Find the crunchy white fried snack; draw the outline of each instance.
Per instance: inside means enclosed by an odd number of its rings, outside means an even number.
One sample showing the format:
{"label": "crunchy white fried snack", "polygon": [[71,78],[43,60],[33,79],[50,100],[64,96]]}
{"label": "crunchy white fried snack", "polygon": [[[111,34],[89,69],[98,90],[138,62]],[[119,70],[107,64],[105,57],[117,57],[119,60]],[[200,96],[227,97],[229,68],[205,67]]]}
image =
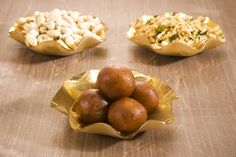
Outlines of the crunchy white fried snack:
{"label": "crunchy white fried snack", "polygon": [[[93,16],[87,15],[89,16],[81,15],[78,11],[64,10],[55,9],[50,12],[42,12],[36,11],[31,15],[26,17],[22,17],[18,19],[16,23],[9,31],[9,35],[15,39],[25,44],[32,49],[36,51],[49,51],[48,54],[53,54],[52,50],[53,51],[64,51],[60,54],[58,53],[55,55],[66,55],[66,51],[75,51],[75,52],[84,50],[86,48],[92,47],[97,45],[105,40],[105,32],[107,28],[105,24],[98,18]],[[55,48],[57,43],[66,50],[62,50],[62,48]],[[79,46],[81,42],[88,45],[83,45]],[[48,43],[53,40],[56,43]],[[43,47],[39,44],[44,44],[44,49]],[[45,46],[44,42],[48,42]],[[85,42],[82,40],[86,38]],[[19,37],[20,34],[23,37]],[[71,52],[67,54],[73,54]]]}
{"label": "crunchy white fried snack", "polygon": [[[191,16],[187,15],[183,13],[177,13],[174,12],[170,13],[165,13],[164,15],[156,16],[148,16],[144,15],[131,25],[129,32],[127,33],[127,37],[133,41],[144,46],[148,47],[161,54],[168,55],[173,55],[188,56],[193,55],[200,52],[205,48],[208,41],[218,41],[222,43],[225,42],[224,34],[223,33],[219,26],[207,17],[200,16],[195,18]],[[140,38],[145,38],[143,44]],[[219,46],[217,45],[209,47]],[[179,44],[179,47],[176,45]],[[182,46],[182,48],[178,48]],[[189,49],[186,48],[189,47]]]}

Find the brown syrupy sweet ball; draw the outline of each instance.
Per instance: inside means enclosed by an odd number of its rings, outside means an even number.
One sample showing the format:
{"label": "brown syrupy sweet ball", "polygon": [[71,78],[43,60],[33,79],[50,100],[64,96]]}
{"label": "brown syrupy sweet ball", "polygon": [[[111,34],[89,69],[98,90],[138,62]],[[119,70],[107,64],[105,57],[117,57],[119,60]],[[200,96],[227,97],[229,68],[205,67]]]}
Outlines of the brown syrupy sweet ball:
{"label": "brown syrupy sweet ball", "polygon": [[135,89],[131,97],[138,101],[140,103],[147,109],[148,113],[149,114],[155,111],[158,107],[159,103],[159,99],[158,94],[152,85],[151,85],[146,82],[136,82],[135,87]]}
{"label": "brown syrupy sweet ball", "polygon": [[125,97],[126,98],[122,98],[112,103],[109,109],[108,114],[108,122],[117,130],[121,132],[132,132],[138,129],[147,119],[147,112],[145,108],[140,103],[135,100],[131,98]]}
{"label": "brown syrupy sweet ball", "polygon": [[130,69],[124,67],[114,66],[108,66],[101,69],[101,70],[98,75],[97,80],[97,84],[96,84],[101,93],[105,96],[113,100],[115,100],[124,97],[129,97],[133,92],[135,87],[135,83],[134,76]]}
{"label": "brown syrupy sweet ball", "polygon": [[99,93],[98,89],[88,89],[81,94],[77,101],[74,105],[73,110],[80,115],[79,121],[84,124],[89,124],[99,122],[105,122],[107,121],[108,107],[108,101]]}

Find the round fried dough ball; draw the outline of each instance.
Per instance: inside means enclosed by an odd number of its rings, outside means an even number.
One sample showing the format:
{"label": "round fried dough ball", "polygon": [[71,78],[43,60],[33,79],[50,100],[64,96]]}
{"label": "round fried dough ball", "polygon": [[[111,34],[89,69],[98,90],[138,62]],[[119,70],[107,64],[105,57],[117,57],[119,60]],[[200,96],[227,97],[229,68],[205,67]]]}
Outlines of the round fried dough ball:
{"label": "round fried dough ball", "polygon": [[105,122],[107,121],[108,105],[108,101],[99,93],[98,89],[88,89],[81,94],[77,101],[74,105],[73,110],[80,115],[80,122],[84,124],[89,124],[99,122]]}
{"label": "round fried dough ball", "polygon": [[147,112],[145,108],[140,103],[135,100],[131,98],[126,97],[121,99],[120,99],[112,103],[109,109],[108,114],[108,122],[117,130],[121,132],[132,132],[137,130],[147,119]]}
{"label": "round fried dough ball", "polygon": [[155,111],[157,108],[159,104],[159,98],[157,93],[153,86],[149,84],[146,82],[137,82],[135,85],[135,89],[131,97],[136,100],[144,106],[148,112],[148,114],[149,114]]}
{"label": "round fried dough ball", "polygon": [[101,70],[98,75],[97,80],[97,86],[101,93],[105,96],[113,100],[115,100],[124,97],[128,97],[133,93],[135,86],[135,82],[133,74],[128,68],[116,66],[108,66],[101,69]]}

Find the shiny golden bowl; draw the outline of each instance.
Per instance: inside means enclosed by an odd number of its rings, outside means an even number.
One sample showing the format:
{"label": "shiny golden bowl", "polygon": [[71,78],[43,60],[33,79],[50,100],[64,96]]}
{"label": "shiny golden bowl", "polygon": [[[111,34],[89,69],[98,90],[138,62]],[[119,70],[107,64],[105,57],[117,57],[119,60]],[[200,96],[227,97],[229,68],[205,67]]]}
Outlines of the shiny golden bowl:
{"label": "shiny golden bowl", "polygon": [[[159,46],[159,44],[154,42],[154,43],[150,41],[150,37],[154,37],[153,40],[158,37],[156,36],[154,31],[150,33],[151,35],[155,35],[153,36],[149,36],[149,33],[146,33],[151,30],[149,29],[147,32],[148,26],[151,25],[149,28],[150,28],[154,30],[158,28],[158,26],[162,25],[162,23],[170,23],[171,21],[169,17],[167,17],[163,20],[163,18],[167,14],[169,15],[178,14],[189,17],[191,17],[192,16],[187,15],[183,13],[166,13],[166,14],[157,16],[147,15],[145,15],[137,19],[136,22],[132,23],[127,34],[128,39],[129,39],[138,45],[142,46],[153,51],[154,52],[162,55],[171,56],[192,56],[202,52],[219,46],[220,45],[225,42],[225,38],[223,32],[218,24],[208,17],[198,16],[200,17],[195,18],[191,18],[194,19],[203,18],[208,19],[203,22],[199,24],[199,26],[203,26],[208,29],[207,30],[206,32],[216,32],[212,35],[214,36],[213,38],[208,36],[208,33],[207,35],[207,39],[204,39],[203,43],[202,41],[200,45],[201,46],[195,46],[187,44],[189,42],[198,42],[199,38],[194,38],[186,41],[184,42],[179,42],[182,40],[171,41],[171,40],[164,45]],[[190,21],[194,21],[192,20],[191,20],[187,21],[187,19],[185,24],[176,22],[176,24],[171,26],[166,27],[166,28],[173,27],[174,27],[173,31],[174,30],[178,27],[175,25],[180,25],[184,27],[186,23],[193,27],[189,29],[198,27],[196,23]],[[163,32],[163,36],[168,36],[168,33],[172,35],[173,32],[166,31],[166,35],[164,31]],[[157,21],[158,22],[149,24],[147,19],[155,21]],[[157,20],[162,18],[163,21],[160,21]],[[180,20],[180,21],[184,19],[185,18],[179,19],[176,21]],[[179,33],[186,34],[186,32],[185,32],[181,32]]]}
{"label": "shiny golden bowl", "polygon": [[158,79],[153,77],[147,76],[143,74],[136,71],[132,70],[136,81],[145,81],[149,83],[156,89],[158,93],[160,98],[159,107],[155,112],[149,115],[148,119],[140,128],[133,132],[128,134],[123,134],[115,129],[110,125],[106,123],[94,123],[86,126],[79,122],[78,117],[80,116],[72,110],[74,104],[82,92],[86,90],[91,88],[95,88],[95,85],[99,71],[100,70],[90,70],[86,72],[78,75],[69,80],[66,80],[63,85],[56,94],[53,99],[50,106],[65,114],[69,117],[69,121],[71,126],[75,131],[80,132],[108,135],[118,138],[124,139],[128,139],[132,138],[139,133],[150,129],[162,127],[169,124],[173,122],[172,102],[176,97],[175,92],[167,85]]}

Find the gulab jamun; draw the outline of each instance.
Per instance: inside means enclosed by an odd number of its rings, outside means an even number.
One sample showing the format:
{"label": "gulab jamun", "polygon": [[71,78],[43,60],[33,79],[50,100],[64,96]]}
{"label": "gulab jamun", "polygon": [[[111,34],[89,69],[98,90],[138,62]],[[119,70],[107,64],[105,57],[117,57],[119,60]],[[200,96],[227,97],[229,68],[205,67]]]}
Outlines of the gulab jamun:
{"label": "gulab jamun", "polygon": [[135,81],[134,76],[131,70],[127,68],[123,67],[115,66],[109,66],[102,68],[98,75],[97,80],[97,86],[101,93],[112,100],[116,100],[123,97],[128,97],[133,93],[135,86]]}
{"label": "gulab jamun", "polygon": [[117,130],[124,133],[128,132],[132,132],[138,129],[147,119],[147,112],[145,108],[140,103],[135,100],[131,98],[125,97],[126,98],[122,98],[112,103],[109,109],[108,114],[108,122]]}
{"label": "gulab jamun", "polygon": [[131,97],[136,100],[144,106],[148,112],[148,114],[149,114],[155,111],[157,108],[159,104],[159,98],[157,93],[153,86],[146,82],[137,82],[135,85],[135,89]]}
{"label": "gulab jamun", "polygon": [[73,107],[73,111],[74,111],[80,115],[79,117],[79,121],[84,124],[89,124],[99,122],[105,122],[107,121],[108,107],[108,101],[99,93],[98,89],[89,89],[85,91],[79,96],[79,97],[77,101],[74,105]]}

